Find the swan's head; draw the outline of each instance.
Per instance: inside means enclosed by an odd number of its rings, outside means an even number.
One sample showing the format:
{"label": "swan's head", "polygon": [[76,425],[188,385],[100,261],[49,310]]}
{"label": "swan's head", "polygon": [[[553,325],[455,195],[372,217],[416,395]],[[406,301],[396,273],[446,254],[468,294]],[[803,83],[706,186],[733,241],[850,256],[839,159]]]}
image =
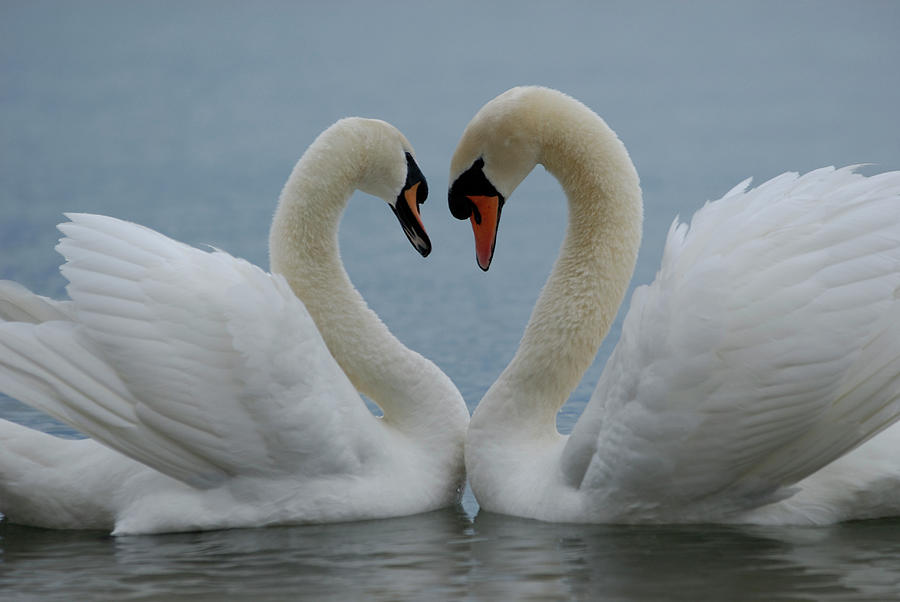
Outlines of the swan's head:
{"label": "swan's head", "polygon": [[487,103],[475,116],[465,129],[451,162],[450,180],[451,184],[448,197],[451,212],[458,220],[470,219],[475,236],[476,258],[480,268],[487,272],[493,256],[500,216],[506,200],[538,162],[540,149],[540,114],[535,102],[545,89],[532,87],[511,89]]}
{"label": "swan's head", "polygon": [[421,219],[419,206],[427,200],[428,188],[426,180],[415,160],[413,149],[403,134],[393,126],[380,120],[357,118],[349,118],[337,123],[345,127],[351,127],[364,133],[365,167],[357,184],[359,190],[385,200],[396,215],[407,237],[416,250],[425,257],[431,252],[431,244]]}

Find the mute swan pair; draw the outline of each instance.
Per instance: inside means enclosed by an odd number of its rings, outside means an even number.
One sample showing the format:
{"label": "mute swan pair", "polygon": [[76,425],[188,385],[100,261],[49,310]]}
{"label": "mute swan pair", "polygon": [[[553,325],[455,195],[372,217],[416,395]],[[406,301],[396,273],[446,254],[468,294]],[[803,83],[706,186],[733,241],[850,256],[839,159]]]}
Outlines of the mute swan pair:
{"label": "mute swan pair", "polygon": [[[503,203],[538,162],[558,178],[569,200],[570,220],[563,248],[512,361],[480,402],[466,434],[467,412],[458,391],[441,371],[394,339],[349,283],[336,250],[337,222],[354,186],[388,200],[414,246],[425,255],[431,249],[417,212],[427,190],[404,137],[382,121],[344,120],[323,133],[300,160],[283,192],[269,241],[274,277],[221,252],[203,253],[145,229],[104,217],[73,215],[60,244],[72,302],[50,302],[8,282],[0,293],[0,388],[99,440],[65,441],[0,421],[0,509],[13,520],[46,526],[112,528],[118,533],[261,525],[401,515],[455,502],[463,480],[462,440],[470,485],[483,509],[551,521],[824,523],[900,513],[900,427],[890,427],[900,414],[900,172],[865,178],[848,169],[784,175],[749,191],[745,182],[695,214],[690,226],[674,222],[656,282],[636,291],[618,344],[573,435],[563,438],[555,429],[555,415],[592,360],[627,290],[641,238],[642,203],[637,174],[622,143],[598,116],[576,100],[552,90],[530,87],[512,89],[487,104],[468,125],[452,160],[449,198],[452,214],[472,221],[478,266],[490,268]],[[374,419],[364,407],[356,390],[372,397],[384,409],[384,420]]]}
{"label": "mute swan pair", "polygon": [[[73,426],[94,439],[62,440],[0,419],[0,510],[12,521],[45,527],[112,529],[114,533],[140,533],[376,518],[416,513],[456,503],[464,482],[463,439],[469,415],[458,389],[434,364],[401,344],[366,305],[342,267],[337,248],[338,221],[354,188],[387,200],[415,248],[426,256],[431,247],[417,211],[428,191],[407,139],[386,122],[353,118],[340,121],[321,134],[298,162],[283,190],[270,232],[271,274],[220,251],[210,253],[183,245],[145,228],[99,215],[70,215],[57,249],[68,259],[62,269],[72,301],[52,302],[8,281],[0,286],[0,390]],[[372,416],[357,391],[367,395],[383,409],[383,419]]]}
{"label": "mute swan pair", "polygon": [[821,169],[802,176],[787,173],[748,191],[746,181],[695,214],[690,225],[673,222],[655,282],[635,290],[619,341],[584,412],[568,438],[557,433],[555,416],[590,364],[623,299],[633,271],[641,237],[642,201],[637,173],[623,144],[601,118],[575,99],[547,88],[514,88],[486,104],[466,128],[451,163],[449,202],[454,217],[472,220],[478,266],[487,271],[492,260],[501,210],[517,186],[539,162],[558,179],[569,202],[569,223],[557,262],[538,300],[514,358],[479,403],[471,419],[466,442],[466,470],[473,491],[482,509],[550,521],[593,522],[726,522],[814,524],[900,514],[900,425],[892,426],[900,414],[900,171],[866,178],[848,169]]}

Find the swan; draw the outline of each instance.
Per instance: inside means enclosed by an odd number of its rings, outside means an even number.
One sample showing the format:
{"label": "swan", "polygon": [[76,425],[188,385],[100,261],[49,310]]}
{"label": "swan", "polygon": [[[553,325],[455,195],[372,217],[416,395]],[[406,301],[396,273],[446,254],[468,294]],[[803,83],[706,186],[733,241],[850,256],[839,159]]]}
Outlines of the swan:
{"label": "swan", "polygon": [[[100,215],[70,214],[57,249],[67,260],[62,267],[71,301],[51,301],[7,280],[0,289],[0,390],[92,437],[68,441],[0,420],[0,509],[10,521],[43,527],[105,529],[116,535],[380,518],[417,513],[457,503],[464,480],[463,443],[469,413],[457,388],[437,366],[398,341],[356,291],[343,268],[337,246],[338,222],[355,188],[388,201],[413,246],[424,256],[432,248],[418,213],[428,189],[406,137],[384,121],[348,117],[320,134],[295,166],[281,194],[269,235],[271,274],[219,250],[208,252],[179,243],[141,226]],[[382,407],[384,417],[376,418],[365,405],[360,392]]]}
{"label": "swan", "polygon": [[623,144],[602,119],[582,103],[556,90],[519,86],[488,102],[467,125],[451,161],[449,203],[454,217],[471,220],[478,266],[486,271],[492,261],[501,212],[516,187],[538,163],[561,183],[568,201],[569,221],[558,259],[540,295],[514,357],[477,405],[467,433],[465,457],[468,480],[482,510],[556,522],[637,523],[722,522],[784,524],[826,524],[842,520],[900,514],[900,426],[891,427],[900,413],[900,171],[865,178],[851,169],[824,168],[804,175],[784,174],[750,190],[746,181],[696,213],[689,225],[675,220],[669,231],[660,268],[652,285],[636,288],[617,344],[584,411],[568,437],[557,432],[555,416],[592,361],[625,296],[641,241],[642,199],[638,176]]}

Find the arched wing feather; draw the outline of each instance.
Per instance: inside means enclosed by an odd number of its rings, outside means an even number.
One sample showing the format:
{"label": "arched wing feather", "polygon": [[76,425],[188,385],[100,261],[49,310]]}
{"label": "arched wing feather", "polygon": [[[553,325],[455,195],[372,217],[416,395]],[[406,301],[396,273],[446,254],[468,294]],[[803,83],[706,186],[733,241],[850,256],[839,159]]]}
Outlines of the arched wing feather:
{"label": "arched wing feather", "polygon": [[66,320],[71,319],[70,311],[71,301],[57,301],[35,294],[19,283],[9,280],[0,280],[0,321],[12,321],[36,323],[52,320]]}
{"label": "arched wing feather", "polygon": [[220,251],[208,252],[184,245],[146,228],[107,217],[78,214],[59,227],[65,234],[57,249],[68,259],[62,270],[70,282],[68,289],[74,308],[74,321],[49,321],[39,325],[0,323],[4,390],[123,453],[169,475],[198,487],[213,487],[233,476],[352,473],[358,468],[374,419],[328,350],[308,312],[284,280]]}
{"label": "arched wing feather", "polygon": [[608,362],[590,402],[568,441],[562,459],[565,478],[580,489],[595,490],[597,508],[619,508],[619,519],[712,520],[791,495],[790,486],[878,433],[900,415],[900,172],[865,178],[850,169],[825,168],[805,175],[785,174],[747,192],[745,183],[697,212],[689,227],[676,221],[670,230],[660,270],[653,284],[635,290],[620,340]]}

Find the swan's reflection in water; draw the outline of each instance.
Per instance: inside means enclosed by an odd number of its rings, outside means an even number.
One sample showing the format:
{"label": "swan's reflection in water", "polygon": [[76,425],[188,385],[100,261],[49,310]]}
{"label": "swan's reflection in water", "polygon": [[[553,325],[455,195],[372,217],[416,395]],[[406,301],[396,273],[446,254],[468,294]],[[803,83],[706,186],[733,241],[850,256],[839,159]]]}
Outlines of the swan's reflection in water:
{"label": "swan's reflection in water", "polygon": [[870,521],[823,528],[771,528],[720,526],[651,526],[556,525],[518,519],[481,512],[476,519],[472,555],[475,567],[468,578],[473,591],[489,595],[505,592],[521,599],[549,597],[568,599],[698,599],[721,600],[750,599],[886,599],[900,595],[900,521]]}
{"label": "swan's reflection in water", "polygon": [[256,600],[305,598],[312,599],[415,599],[423,594],[452,599],[465,591],[468,568],[468,540],[470,520],[459,508],[404,518],[353,523],[145,536],[111,537],[101,533],[59,532],[20,527],[5,523],[0,526],[2,561],[0,568],[0,600],[15,592],[31,594],[40,599],[125,599],[179,596],[222,599],[252,597]]}
{"label": "swan's reflection in water", "polygon": [[460,508],[404,518],[356,523],[113,538],[98,532],[58,532],[0,524],[0,588],[4,599],[136,599],[198,596],[202,599],[253,598],[257,600],[284,599],[448,600],[565,599],[835,599],[890,599],[900,596],[900,520],[861,522],[825,528],[773,528],[701,526],[650,527],[555,525],[481,512],[474,521]]}

